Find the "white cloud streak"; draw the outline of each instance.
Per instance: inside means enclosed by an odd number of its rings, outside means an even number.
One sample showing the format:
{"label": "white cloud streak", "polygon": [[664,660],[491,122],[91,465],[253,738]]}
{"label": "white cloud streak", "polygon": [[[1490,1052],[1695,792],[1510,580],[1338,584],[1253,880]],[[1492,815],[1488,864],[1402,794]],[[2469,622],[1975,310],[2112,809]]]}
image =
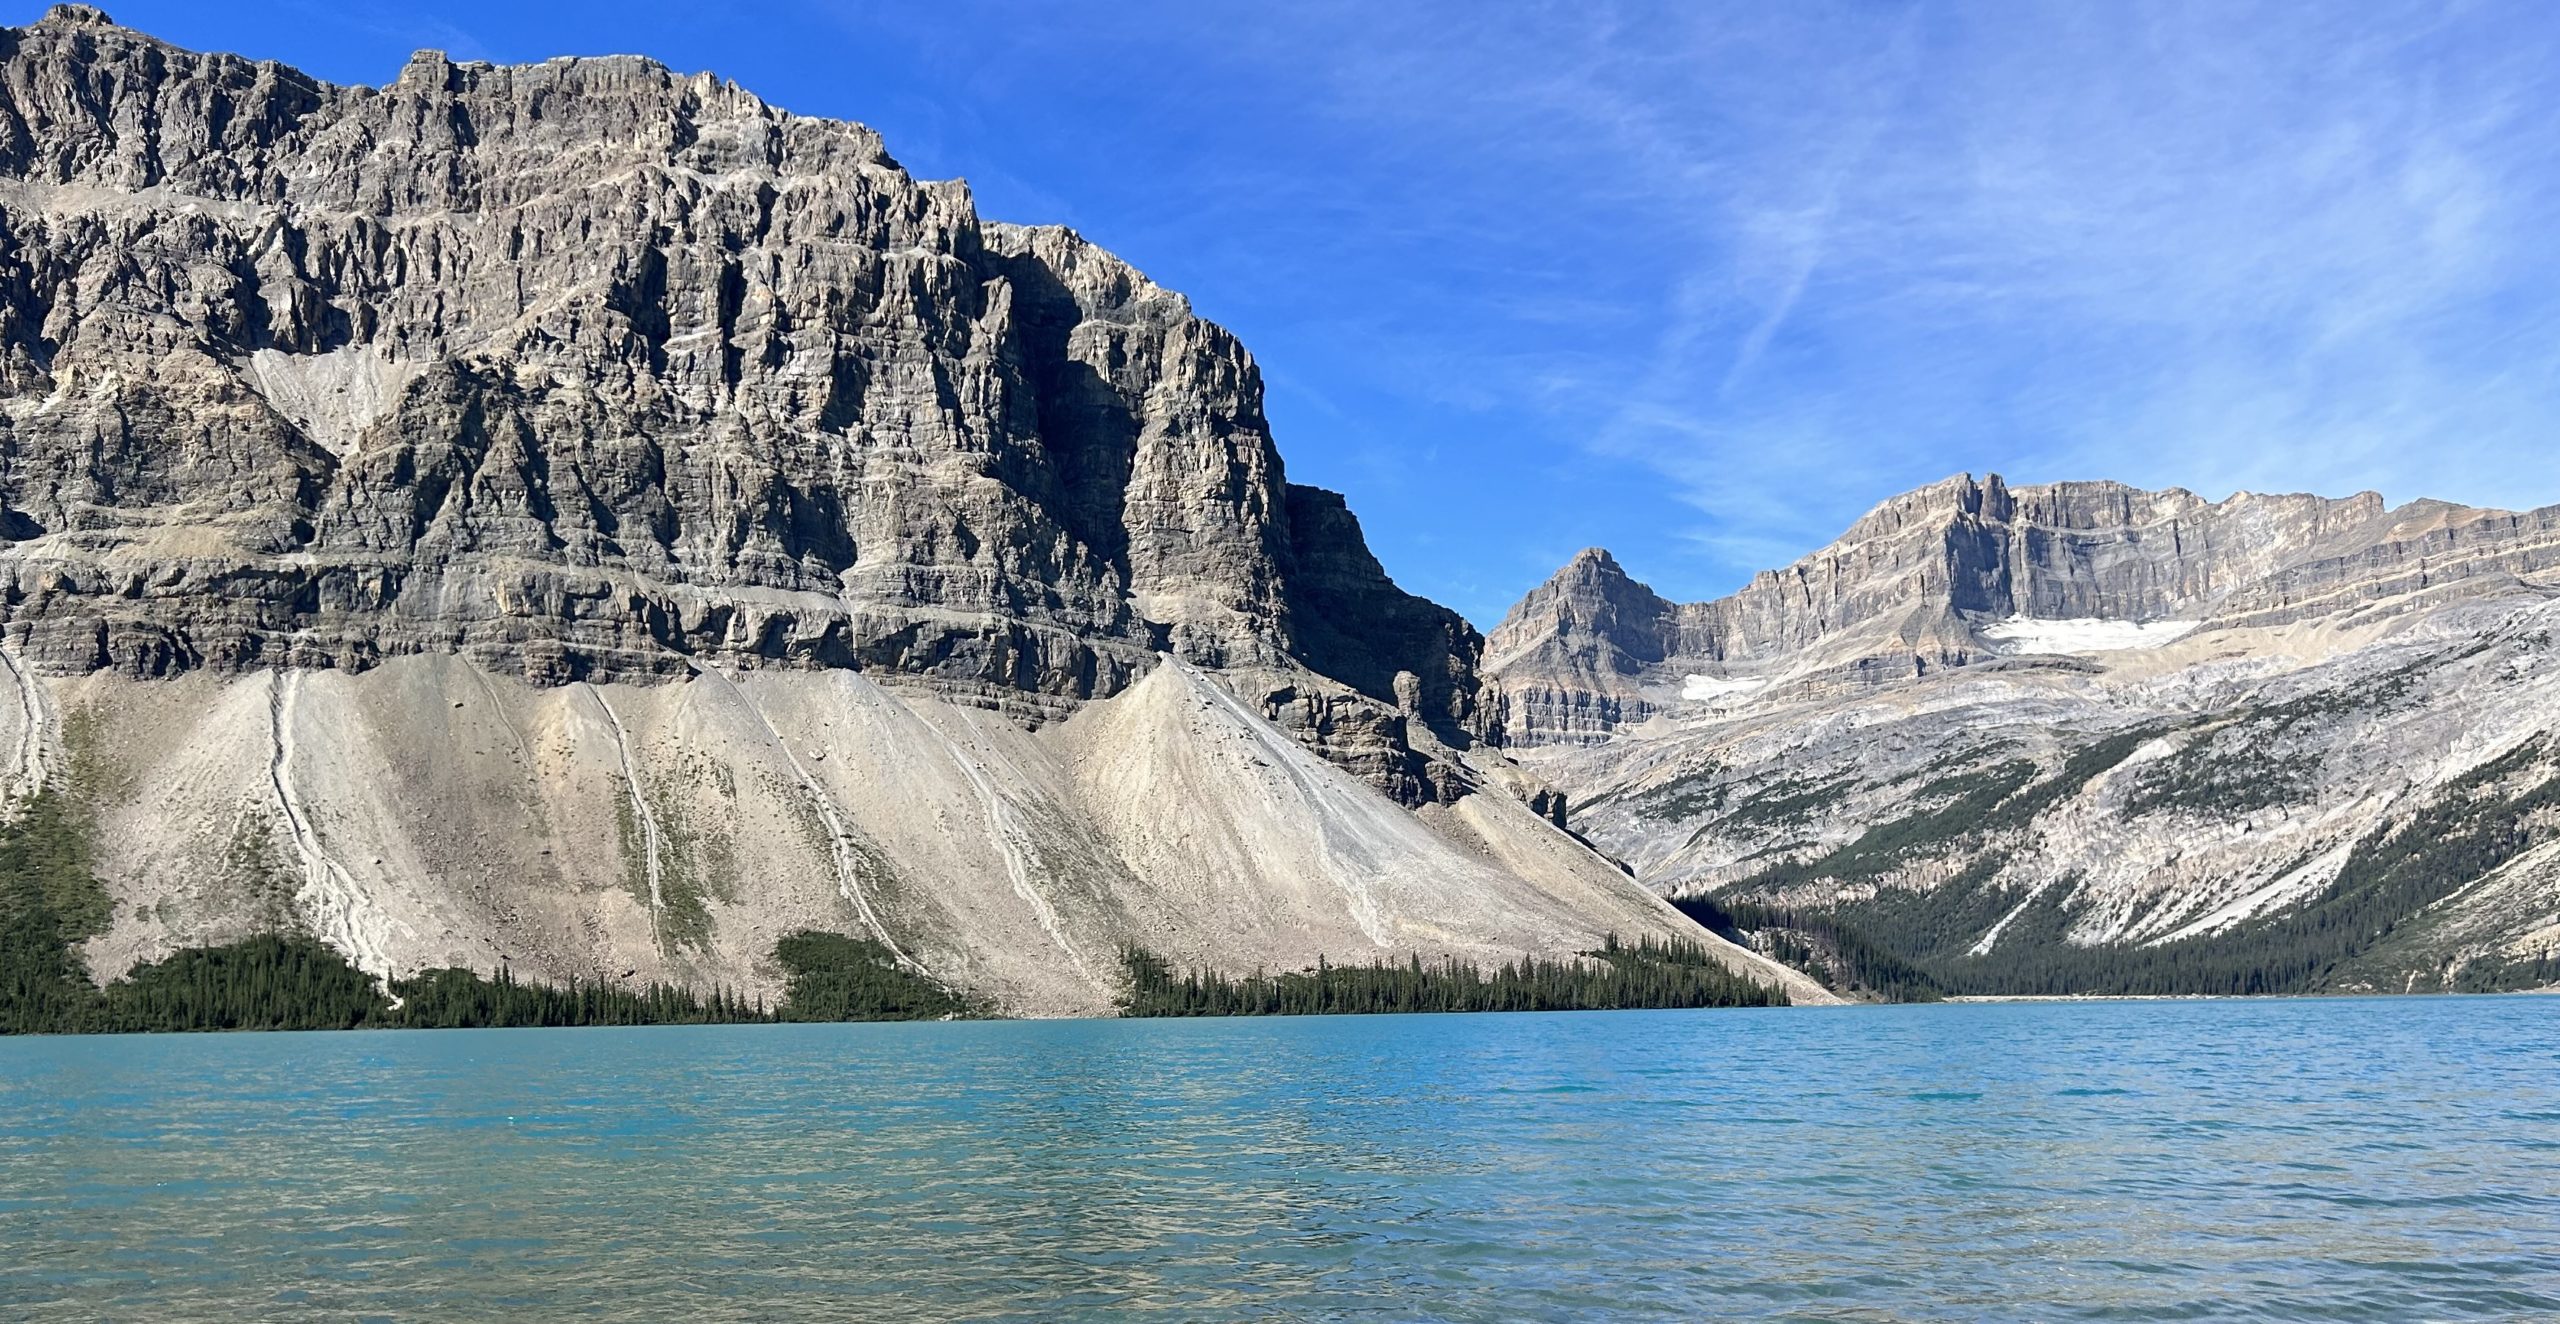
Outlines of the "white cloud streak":
{"label": "white cloud streak", "polygon": [[1332,107],[1454,178],[1452,216],[1498,208],[1539,239],[1507,245],[1520,265],[1547,261],[1563,326],[1641,336],[1577,348],[1550,335],[1513,350],[1492,337],[1433,355],[1608,462],[1635,464],[1670,482],[1700,519],[1680,537],[1696,560],[1664,577],[1705,586],[1813,546],[1890,491],[1959,471],[2005,470],[2021,480],[2105,476],[2158,485],[2358,490],[2515,504],[2560,500],[2560,468],[2548,464],[2560,267],[2547,250],[2560,209],[2551,20],[2535,6],[2153,4],[1538,8],[1507,24],[1435,16],[1365,22],[1335,61]]}

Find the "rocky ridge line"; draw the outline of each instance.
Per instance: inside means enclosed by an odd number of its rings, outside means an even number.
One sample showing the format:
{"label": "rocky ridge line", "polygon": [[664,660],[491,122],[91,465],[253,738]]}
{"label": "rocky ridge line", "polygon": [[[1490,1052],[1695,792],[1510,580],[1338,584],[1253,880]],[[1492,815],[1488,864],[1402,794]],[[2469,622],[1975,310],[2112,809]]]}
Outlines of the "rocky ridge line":
{"label": "rocky ridge line", "polygon": [[1813,694],[1850,691],[2010,658],[1984,628],[2017,619],[2273,627],[2421,592],[2466,594],[2560,565],[2560,507],[2515,514],[2424,500],[2391,510],[2372,492],[2341,499],[2243,493],[2215,503],[2180,489],[2149,491],[2100,481],[2012,488],[1994,476],[1953,478],[1883,502],[1830,545],[1782,569],[1761,572],[1733,596],[1703,603],[1675,604],[1635,581],[1602,549],[1587,550],[1517,604],[1487,640],[1495,722],[1514,746],[1594,743],[1676,707],[1688,676]]}

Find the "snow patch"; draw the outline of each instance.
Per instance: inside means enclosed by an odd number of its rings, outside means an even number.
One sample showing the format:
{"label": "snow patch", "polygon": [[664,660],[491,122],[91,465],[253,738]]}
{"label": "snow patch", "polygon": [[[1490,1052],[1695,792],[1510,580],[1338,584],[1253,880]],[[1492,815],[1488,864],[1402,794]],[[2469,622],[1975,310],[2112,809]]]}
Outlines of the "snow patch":
{"label": "snow patch", "polygon": [[2172,621],[2146,622],[2092,618],[2039,619],[2014,617],[1982,627],[1980,633],[2006,654],[2088,654],[2159,647],[2171,643],[2197,629],[2196,623]]}
{"label": "snow patch", "polygon": [[1680,696],[1684,701],[1701,702],[1720,708],[1735,706],[1767,687],[1768,680],[1716,677],[1693,673],[1684,676]]}

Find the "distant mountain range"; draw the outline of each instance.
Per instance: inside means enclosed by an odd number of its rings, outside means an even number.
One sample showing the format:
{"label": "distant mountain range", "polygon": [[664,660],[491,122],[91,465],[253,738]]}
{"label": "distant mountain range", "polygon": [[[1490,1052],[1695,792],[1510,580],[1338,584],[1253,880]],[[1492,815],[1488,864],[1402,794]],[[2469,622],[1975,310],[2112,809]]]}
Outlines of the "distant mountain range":
{"label": "distant mountain range", "polygon": [[[1703,941],[1724,966],[1793,996],[2106,987],[2282,950],[2287,988],[2468,986],[2529,980],[2554,939],[2548,609],[2560,518],[2420,505],[1951,481],[1886,503],[1833,546],[1716,604],[1668,604],[1595,551],[1529,596],[1491,638],[1390,582],[1340,495],[1287,482],[1250,355],[1176,296],[1067,230],[982,222],[963,184],[912,179],[864,127],[789,115],[722,81],[619,56],[496,68],[422,53],[386,88],[334,87],[274,63],[182,51],[66,4],[0,46],[0,765],[11,799],[0,899],[75,937],[92,976],[259,933],[309,934],[380,978],[457,965],[551,982],[778,992],[777,942],[801,930],[844,933],[976,1006],[1035,1015],[1107,1009],[1133,950],[1237,974],[1340,962],[1560,959],[1621,939]],[[2269,929],[2305,916],[2353,919],[2352,944]]]}
{"label": "distant mountain range", "polygon": [[1672,604],[1634,580],[1604,551],[1586,551],[1515,607],[1487,645],[1490,699],[1517,754],[1573,795],[1575,826],[1667,894],[1714,899],[1729,930],[1770,948],[1820,946],[1834,976],[1847,973],[1839,933],[1956,993],[2400,990],[2549,982],[2560,943],[2560,713],[2560,507],[2518,514],[2423,501],[2388,510],[2380,498],[2238,495],[2221,502],[2100,482],[2011,488],[1998,479],[1955,478],[1885,502],[1833,544],[1714,603]]}

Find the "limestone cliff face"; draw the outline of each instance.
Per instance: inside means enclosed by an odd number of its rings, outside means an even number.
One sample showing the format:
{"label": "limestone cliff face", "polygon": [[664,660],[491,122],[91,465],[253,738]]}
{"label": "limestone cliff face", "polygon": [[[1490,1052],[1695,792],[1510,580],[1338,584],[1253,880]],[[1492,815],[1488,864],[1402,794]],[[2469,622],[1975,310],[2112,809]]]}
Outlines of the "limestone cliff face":
{"label": "limestone cliff face", "polygon": [[2281,625],[2430,586],[2486,583],[2560,564],[2560,509],[2514,514],[2423,502],[2392,512],[2371,492],[2343,499],[2244,493],[2216,503],[2179,489],[2155,492],[2100,481],[2011,488],[1998,477],[1952,479],[1885,501],[1829,546],[1783,569],[1763,572],[1730,598],[1676,605],[1630,579],[1605,552],[1586,552],[1518,604],[1488,640],[1496,715],[1510,744],[1589,743],[1675,707],[1687,678],[1817,691],[1883,684],[2006,657],[1984,628],[2012,620]]}
{"label": "limestone cliff face", "polygon": [[1250,355],[1180,298],[1069,231],[982,222],[963,184],[912,179],[865,127],[790,115],[729,84],[625,57],[499,68],[420,54],[389,87],[332,87],[273,63],[182,51],[66,5],[0,40],[0,600],[10,644],[42,670],[152,676],[284,666],[364,670],[397,655],[451,653],[538,684],[682,676],[691,666],[863,668],[1038,720],[1126,688],[1162,654],[1250,674],[1310,671],[1336,682],[1333,724],[1368,732],[1347,757],[1395,763],[1407,719],[1463,742],[1476,720],[1475,635],[1457,616],[1394,589],[1337,498],[1287,483]]}

